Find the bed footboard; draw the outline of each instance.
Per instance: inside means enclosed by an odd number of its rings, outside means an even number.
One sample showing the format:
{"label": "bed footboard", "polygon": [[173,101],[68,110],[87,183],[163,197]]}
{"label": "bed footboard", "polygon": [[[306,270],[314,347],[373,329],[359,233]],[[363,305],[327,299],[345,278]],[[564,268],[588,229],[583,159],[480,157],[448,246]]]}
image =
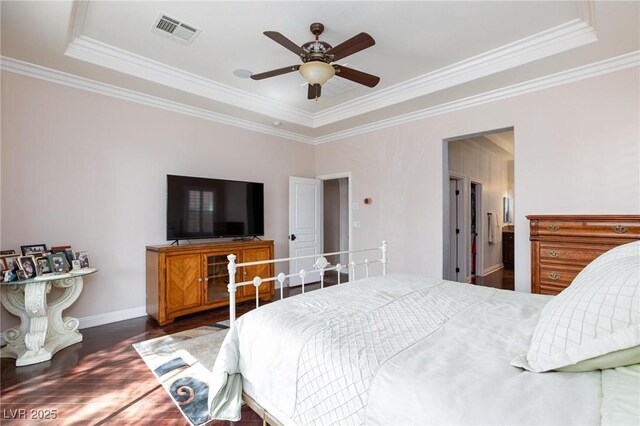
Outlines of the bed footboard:
{"label": "bed footboard", "polygon": [[[370,273],[370,265],[378,263],[382,264],[382,275],[386,275],[387,269],[387,241],[382,241],[382,246],[365,249],[344,251],[286,258],[242,263],[236,263],[236,257],[233,253],[227,256],[229,261],[228,265],[229,281],[228,287],[230,314],[230,326],[236,321],[236,291],[238,287],[254,285],[256,295],[256,307],[259,307],[259,288],[262,283],[279,281],[280,285],[280,299],[284,298],[282,289],[286,280],[292,277],[297,277],[301,278],[302,292],[305,293],[305,280],[309,274],[318,272],[320,277],[320,287],[324,288],[324,276],[327,271],[338,271],[338,284],[340,284],[340,272],[349,271],[351,281],[355,280],[357,274],[356,267],[363,267],[366,279]],[[281,263],[299,259],[310,259],[314,258],[313,269],[308,271],[303,269],[298,272],[288,274],[280,273],[273,277],[255,277],[251,280],[236,283],[236,272],[239,267]],[[339,263],[332,265],[327,261],[327,257],[337,255],[380,251],[380,258],[373,260],[366,258],[361,262],[352,261],[345,265]]]}

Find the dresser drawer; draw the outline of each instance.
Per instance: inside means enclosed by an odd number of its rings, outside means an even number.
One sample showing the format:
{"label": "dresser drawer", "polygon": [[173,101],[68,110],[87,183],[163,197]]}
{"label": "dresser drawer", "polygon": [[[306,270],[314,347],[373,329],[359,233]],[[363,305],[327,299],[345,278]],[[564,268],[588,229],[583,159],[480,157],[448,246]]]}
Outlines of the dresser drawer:
{"label": "dresser drawer", "polygon": [[589,246],[547,242],[540,242],[539,247],[540,252],[539,254],[540,262],[544,264],[569,263],[570,264],[585,266],[605,252],[614,247],[614,245],[593,245]]}
{"label": "dresser drawer", "polygon": [[573,280],[583,268],[583,266],[577,265],[566,265],[562,264],[554,265],[549,265],[541,264],[540,267],[540,277],[539,277],[541,285],[546,284],[552,286],[561,286],[565,287],[572,283]]}
{"label": "dresser drawer", "polygon": [[565,237],[569,236],[582,237],[626,238],[635,239],[640,238],[640,223],[636,222],[611,220],[609,221],[578,221],[563,221],[551,219],[538,220],[536,228],[538,235],[543,236],[560,236]]}
{"label": "dresser drawer", "polygon": [[538,294],[549,295],[556,295],[568,287],[568,285],[554,285],[545,283],[541,283],[540,285],[540,289]]}

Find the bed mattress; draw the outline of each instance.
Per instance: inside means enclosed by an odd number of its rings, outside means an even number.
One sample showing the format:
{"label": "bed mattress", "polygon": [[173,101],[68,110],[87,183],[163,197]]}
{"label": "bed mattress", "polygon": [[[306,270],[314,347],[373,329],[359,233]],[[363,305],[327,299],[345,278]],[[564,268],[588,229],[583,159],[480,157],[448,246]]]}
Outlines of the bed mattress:
{"label": "bed mattress", "polygon": [[410,275],[386,275],[311,292],[267,305],[242,316],[226,337],[212,373],[210,396],[211,413],[216,419],[239,420],[240,398],[243,390],[285,425],[306,424],[601,424],[602,383],[600,372],[574,373],[553,372],[541,374],[529,372],[509,365],[512,359],[526,352],[541,310],[548,300],[548,296],[524,294]]}

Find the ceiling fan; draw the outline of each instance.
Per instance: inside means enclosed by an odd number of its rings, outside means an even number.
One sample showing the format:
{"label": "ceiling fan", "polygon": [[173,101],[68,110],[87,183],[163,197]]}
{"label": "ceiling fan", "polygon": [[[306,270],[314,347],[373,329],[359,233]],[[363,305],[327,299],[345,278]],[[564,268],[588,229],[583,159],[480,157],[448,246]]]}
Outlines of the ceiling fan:
{"label": "ceiling fan", "polygon": [[321,86],[328,80],[335,75],[369,87],[375,87],[381,81],[379,77],[340,65],[331,63],[337,61],[374,45],[376,41],[368,34],[363,32],[334,47],[327,43],[318,39],[324,30],[324,25],[320,23],[312,23],[309,29],[316,39],[299,46],[280,33],[273,31],[264,31],[265,35],[299,56],[303,63],[261,73],[251,75],[252,80],[261,80],[295,71],[299,71],[308,82],[308,99],[318,99],[321,94]]}

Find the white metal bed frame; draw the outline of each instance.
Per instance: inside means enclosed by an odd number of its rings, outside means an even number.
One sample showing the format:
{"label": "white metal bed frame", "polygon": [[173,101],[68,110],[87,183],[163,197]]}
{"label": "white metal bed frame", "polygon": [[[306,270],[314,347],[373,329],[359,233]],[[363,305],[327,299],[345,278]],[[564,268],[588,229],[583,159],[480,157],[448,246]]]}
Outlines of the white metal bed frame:
{"label": "white metal bed frame", "polygon": [[[283,299],[283,285],[286,279],[296,276],[301,277],[302,293],[305,293],[305,279],[308,274],[318,272],[320,276],[320,288],[324,288],[324,278],[325,272],[334,270],[338,272],[338,285],[341,284],[340,279],[340,272],[347,269],[350,273],[350,280],[356,280],[356,267],[360,266],[364,266],[365,270],[365,278],[369,277],[370,270],[369,268],[371,264],[378,263],[382,263],[382,275],[386,275],[387,253],[387,242],[382,240],[382,246],[357,250],[343,251],[277,259],[240,263],[236,263],[236,257],[233,253],[227,256],[229,261],[228,265],[229,281],[228,288],[229,296],[230,318],[230,326],[236,321],[236,289],[243,286],[254,285],[256,294],[256,308],[259,307],[259,288],[262,283],[274,282],[277,281],[280,283],[280,299]],[[252,266],[288,262],[295,259],[308,259],[314,257],[313,271],[307,271],[303,269],[296,273],[285,274],[281,272],[277,276],[264,278],[257,276],[251,280],[236,283],[236,272],[238,267]],[[374,260],[365,259],[364,261],[359,263],[352,261],[347,265],[338,264],[332,266],[325,257],[343,254],[348,254],[368,252],[378,250],[381,252],[381,258]]]}

